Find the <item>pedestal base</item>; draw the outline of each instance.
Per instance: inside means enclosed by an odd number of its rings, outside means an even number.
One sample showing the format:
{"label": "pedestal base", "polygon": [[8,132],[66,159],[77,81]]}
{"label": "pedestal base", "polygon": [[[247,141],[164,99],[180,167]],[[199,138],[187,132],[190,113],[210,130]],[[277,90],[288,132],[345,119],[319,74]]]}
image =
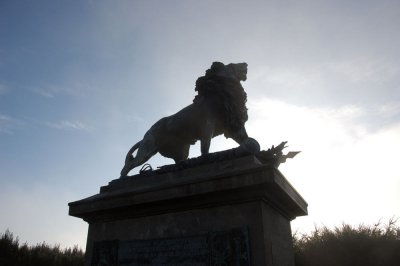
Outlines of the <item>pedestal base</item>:
{"label": "pedestal base", "polygon": [[100,265],[101,261],[110,265],[277,265],[294,265],[294,260],[290,222],[294,217],[307,214],[307,204],[276,168],[263,164],[253,155],[240,158],[168,173],[149,175],[139,175],[110,182],[108,186],[102,187],[100,193],[82,200],[70,203],[70,215],[82,218],[89,223],[89,228],[86,252],[86,265]]}

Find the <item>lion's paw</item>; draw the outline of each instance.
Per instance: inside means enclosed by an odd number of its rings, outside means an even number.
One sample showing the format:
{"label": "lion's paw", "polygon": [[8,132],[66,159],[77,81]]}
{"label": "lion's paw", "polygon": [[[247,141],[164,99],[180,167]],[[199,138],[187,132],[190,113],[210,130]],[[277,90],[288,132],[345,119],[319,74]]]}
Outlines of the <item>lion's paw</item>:
{"label": "lion's paw", "polygon": [[246,151],[252,154],[254,154],[260,151],[260,146],[258,142],[254,139],[249,137],[241,143],[240,147]]}

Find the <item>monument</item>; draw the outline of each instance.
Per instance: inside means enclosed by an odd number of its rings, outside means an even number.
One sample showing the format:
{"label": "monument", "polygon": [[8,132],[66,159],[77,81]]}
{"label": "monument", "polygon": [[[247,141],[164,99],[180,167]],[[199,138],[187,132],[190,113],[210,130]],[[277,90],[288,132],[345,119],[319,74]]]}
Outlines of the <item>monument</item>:
{"label": "monument", "polygon": [[[247,63],[225,65],[215,61],[205,74],[196,81],[197,94],[192,104],[173,115],[161,119],[150,128],[142,139],[129,150],[119,178],[100,188],[100,193],[84,199],[69,203],[69,214],[84,219],[89,225],[86,252],[86,265],[254,265],[294,265],[290,221],[299,216],[307,214],[307,204],[279,171],[278,166],[287,159],[295,156],[296,152],[283,153],[286,142],[261,152],[258,142],[247,135],[245,124],[248,118],[246,104],[247,96],[241,84],[247,77]],[[153,169],[146,163],[137,175],[127,176],[132,169],[143,164],[157,152],[166,157],[173,158],[176,163]],[[222,134],[236,141],[240,147],[209,154],[211,139]],[[201,157],[188,159],[190,145],[199,140],[201,144]]]}

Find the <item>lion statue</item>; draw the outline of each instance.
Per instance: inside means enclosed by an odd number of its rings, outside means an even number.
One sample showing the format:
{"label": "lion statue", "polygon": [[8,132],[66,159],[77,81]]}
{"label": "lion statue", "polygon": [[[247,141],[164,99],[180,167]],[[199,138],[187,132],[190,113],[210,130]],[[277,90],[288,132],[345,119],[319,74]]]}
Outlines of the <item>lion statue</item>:
{"label": "lion statue", "polygon": [[[249,139],[244,125],[248,118],[246,104],[247,96],[240,82],[247,80],[247,64],[243,63],[231,64],[225,65],[219,62],[214,62],[211,67],[206,71],[205,75],[197,79],[195,90],[198,94],[195,97],[192,104],[184,108],[175,114],[161,119],[152,126],[146,133],[143,138],[132,147],[127,154],[124,167],[121,171],[121,177],[126,177],[131,170],[136,167],[143,164],[158,152],[165,157],[171,158],[177,163],[188,158],[190,145],[193,145],[199,139],[201,143],[201,154],[206,155],[209,151],[210,143],[212,138],[219,135],[224,134],[226,138],[231,138],[240,144]],[[132,155],[137,150],[136,157]]]}

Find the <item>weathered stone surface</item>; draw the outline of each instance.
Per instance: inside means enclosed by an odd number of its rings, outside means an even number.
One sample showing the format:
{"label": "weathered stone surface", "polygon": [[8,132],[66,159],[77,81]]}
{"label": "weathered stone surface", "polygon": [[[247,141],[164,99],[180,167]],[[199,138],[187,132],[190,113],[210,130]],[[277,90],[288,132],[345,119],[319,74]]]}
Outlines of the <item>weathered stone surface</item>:
{"label": "weathered stone surface", "polygon": [[236,228],[226,231],[212,232],[202,235],[187,237],[120,241],[102,241],[94,243],[92,259],[92,265],[98,265],[101,260],[103,264],[112,265],[162,265],[166,266],[201,265],[230,265],[251,266],[251,261],[248,233],[247,228]]}
{"label": "weathered stone surface", "polygon": [[262,163],[254,155],[188,168],[182,170],[151,175],[140,175],[111,181],[107,186],[102,187],[100,193],[88,198],[70,203],[70,215],[82,218],[89,223],[87,247],[88,265],[91,265],[96,243],[115,240],[120,242],[172,238],[184,238],[210,234],[210,232],[227,231],[237,228],[248,228],[251,265],[293,265],[293,256],[290,221],[296,217],[307,214],[307,204],[276,168],[272,165]]}

